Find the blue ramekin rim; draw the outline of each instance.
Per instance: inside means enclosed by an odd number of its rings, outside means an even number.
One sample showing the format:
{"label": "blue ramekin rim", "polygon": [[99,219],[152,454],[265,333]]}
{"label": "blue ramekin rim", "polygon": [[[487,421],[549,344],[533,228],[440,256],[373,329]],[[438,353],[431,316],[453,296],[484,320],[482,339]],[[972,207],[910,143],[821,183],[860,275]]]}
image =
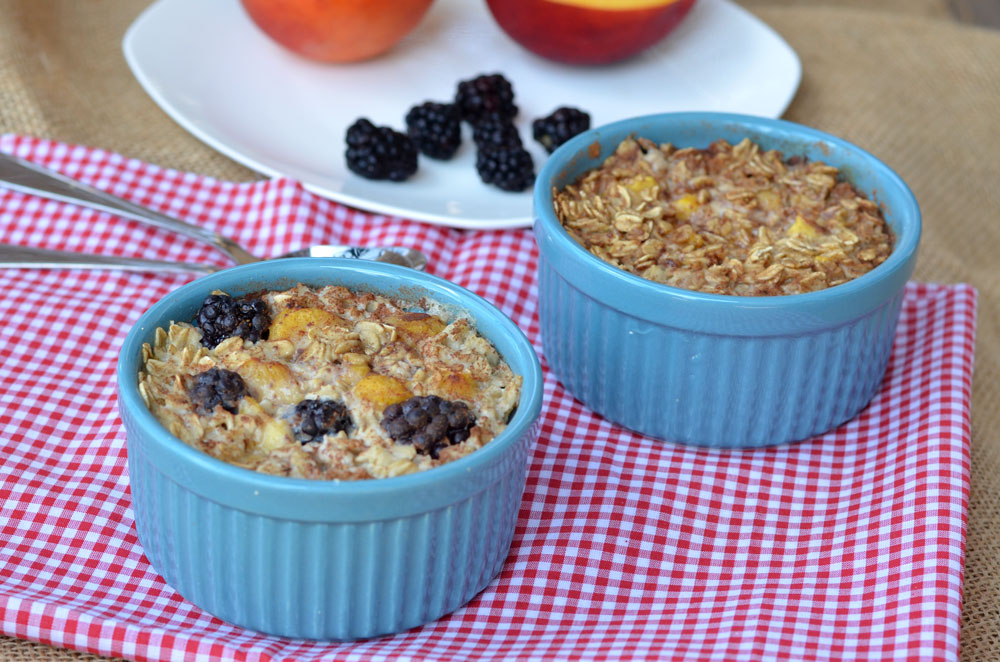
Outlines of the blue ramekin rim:
{"label": "blue ramekin rim", "polygon": [[[533,190],[534,232],[541,258],[565,276],[570,270],[577,275],[567,279],[582,284],[580,273],[585,270],[587,295],[616,310],[643,321],[700,332],[739,336],[738,326],[744,323],[753,335],[783,335],[820,330],[852,321],[880,306],[905,285],[913,271],[922,230],[921,213],[915,196],[900,176],[880,159],[849,141],[811,127],[785,120],[741,114],[698,111],[654,114],[629,118],[593,128],[560,145],[541,168]],[[668,286],[619,269],[586,251],[561,225],[552,208],[552,188],[555,182],[568,183],[567,172],[581,173],[580,163],[588,163],[587,168],[600,164],[627,135],[643,136],[642,128],[667,124],[682,126],[704,125],[707,134],[714,128],[739,128],[755,141],[761,136],[801,145],[814,144],[834,147],[865,162],[877,175],[883,191],[872,192],[881,206],[887,190],[900,200],[893,208],[893,218],[904,230],[886,261],[856,279],[819,291],[792,295],[748,297],[703,293]],[[598,156],[587,154],[595,143],[603,144]]]}
{"label": "blue ramekin rim", "polygon": [[[311,521],[362,521],[402,517],[444,507],[486,487],[492,472],[526,435],[535,440],[542,403],[543,385],[540,362],[529,340],[515,323],[491,303],[467,289],[439,277],[400,266],[352,259],[307,257],[285,259],[234,267],[197,279],[171,292],[146,310],[126,336],[118,361],[119,407],[145,437],[142,450],[162,460],[161,471],[203,497],[255,514]],[[269,475],[231,465],[191,447],[167,431],[147,408],[136,387],[143,342],[150,342],[159,318],[168,310],[193,307],[188,298],[217,289],[243,293],[260,288],[241,289],[235,284],[241,281],[260,283],[261,272],[285,275],[303,272],[354,273],[399,280],[408,297],[426,296],[470,313],[481,333],[496,345],[510,345],[500,354],[523,379],[521,397],[514,416],[502,433],[474,453],[431,470],[396,477],[355,481],[322,481]],[[302,509],[291,513],[285,503],[300,501]],[[372,286],[372,291],[399,294],[384,287]],[[312,283],[338,283],[315,276]],[[508,335],[506,343],[496,336],[501,333]],[[309,278],[284,278],[289,282]]]}

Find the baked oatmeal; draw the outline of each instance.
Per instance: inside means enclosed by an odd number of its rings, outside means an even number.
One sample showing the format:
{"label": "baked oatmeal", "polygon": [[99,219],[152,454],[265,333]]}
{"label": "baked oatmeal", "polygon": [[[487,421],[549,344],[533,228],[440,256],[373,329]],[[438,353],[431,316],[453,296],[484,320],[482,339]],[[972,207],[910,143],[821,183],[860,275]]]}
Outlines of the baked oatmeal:
{"label": "baked oatmeal", "polygon": [[779,150],[765,150],[747,138],[734,145],[720,139],[704,149],[658,145],[642,137],[625,139],[600,167],[588,171],[575,183],[553,193],[556,216],[571,235],[591,253],[614,266],[666,285],[709,293],[746,296],[783,295],[821,290],[855,279],[885,261],[892,249],[893,237],[878,205],[857,191],[835,167],[796,155],[786,159]]}
{"label": "baked oatmeal", "polygon": [[153,415],[173,434],[191,446],[231,464],[270,474],[316,479],[360,479],[388,477],[425,470],[470,454],[501,433],[516,407],[522,383],[490,343],[477,332],[472,321],[430,301],[406,302],[334,285],[315,290],[301,284],[286,291],[268,291],[236,299],[218,291],[207,298],[195,322],[179,322],[156,330],[154,342],[143,346],[143,370],[139,376],[139,391]]}

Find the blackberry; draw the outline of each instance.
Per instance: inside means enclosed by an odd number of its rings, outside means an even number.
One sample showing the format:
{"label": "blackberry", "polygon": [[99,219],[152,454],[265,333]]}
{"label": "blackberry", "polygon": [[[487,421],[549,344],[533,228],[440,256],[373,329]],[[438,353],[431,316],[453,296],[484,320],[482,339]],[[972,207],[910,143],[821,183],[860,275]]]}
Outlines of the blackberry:
{"label": "blackberry", "polygon": [[399,443],[413,444],[419,453],[426,454],[437,460],[439,449],[461,442],[469,437],[470,430],[475,424],[475,416],[465,403],[445,400],[435,395],[415,396],[403,402],[391,405],[385,409],[381,424],[392,439]]}
{"label": "blackberry", "polygon": [[535,178],[533,160],[530,154],[522,147],[481,148],[477,153],[476,167],[481,180],[486,183],[492,184],[505,191],[521,191],[531,186]]}
{"label": "blackberry", "polygon": [[303,444],[321,441],[327,433],[346,432],[353,426],[353,422],[346,406],[341,402],[330,399],[306,399],[299,402],[295,407],[290,417],[296,439]]}
{"label": "blackberry", "polygon": [[585,131],[590,128],[590,115],[574,107],[560,107],[548,116],[533,120],[533,137],[550,153],[574,136]]}
{"label": "blackberry", "polygon": [[510,118],[494,114],[490,114],[478,120],[473,126],[473,139],[478,148],[503,147],[522,147],[523,145],[520,134]]}
{"label": "blackberry", "polygon": [[225,369],[217,368],[211,368],[195,376],[193,385],[188,389],[188,396],[204,413],[211,414],[216,406],[220,406],[227,411],[233,414],[237,413],[239,401],[246,395],[246,386],[239,374]]}
{"label": "blackberry", "polygon": [[227,338],[237,336],[253,342],[266,338],[271,321],[266,302],[258,298],[243,298],[237,299],[225,294],[212,294],[207,297],[200,308],[196,322],[202,333],[201,343],[206,347],[213,348]]}
{"label": "blackberry", "polygon": [[377,127],[365,118],[360,118],[347,129],[346,136],[347,149],[346,154],[347,167],[353,172],[363,177],[376,180],[387,179],[393,181],[403,181],[415,173],[417,169],[417,150],[410,137],[387,126]]}
{"label": "blackberry", "polygon": [[459,82],[455,98],[455,104],[458,108],[461,118],[473,124],[479,119],[487,115],[494,113],[505,117],[512,118],[517,115],[518,109],[514,102],[514,93],[510,82],[500,73],[488,75],[481,75],[472,79]]}
{"label": "blackberry", "polygon": [[411,108],[405,118],[408,134],[420,152],[432,158],[445,160],[453,157],[461,143],[461,124],[457,109],[453,104],[446,104],[427,101]]}

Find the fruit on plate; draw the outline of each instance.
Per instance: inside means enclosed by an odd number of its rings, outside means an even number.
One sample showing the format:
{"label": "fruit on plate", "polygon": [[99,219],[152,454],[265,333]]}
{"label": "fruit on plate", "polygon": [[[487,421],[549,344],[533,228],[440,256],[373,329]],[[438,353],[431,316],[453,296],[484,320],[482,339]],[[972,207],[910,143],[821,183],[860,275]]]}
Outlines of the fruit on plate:
{"label": "fruit on plate", "polygon": [[589,114],[575,107],[563,106],[558,108],[549,115],[534,120],[532,124],[533,137],[550,153],[573,137],[589,129],[590,125],[590,118]]}
{"label": "fruit on plate", "polygon": [[347,149],[345,155],[348,168],[353,172],[368,179],[379,180],[403,181],[415,173],[418,166],[418,151],[416,146],[408,135],[395,130],[388,126],[376,126],[366,118],[359,118],[348,129],[346,133]]}
{"label": "fruit on plate", "polygon": [[674,29],[689,12],[695,0],[486,0],[490,10],[499,26],[514,40],[527,49],[545,58],[573,64],[586,65],[608,64],[633,56],[658,42]]}
{"label": "fruit on plate", "polygon": [[255,24],[266,34],[279,44],[304,57],[324,62],[349,62],[369,59],[387,51],[413,30],[424,16],[433,0],[241,0],[242,5]]}

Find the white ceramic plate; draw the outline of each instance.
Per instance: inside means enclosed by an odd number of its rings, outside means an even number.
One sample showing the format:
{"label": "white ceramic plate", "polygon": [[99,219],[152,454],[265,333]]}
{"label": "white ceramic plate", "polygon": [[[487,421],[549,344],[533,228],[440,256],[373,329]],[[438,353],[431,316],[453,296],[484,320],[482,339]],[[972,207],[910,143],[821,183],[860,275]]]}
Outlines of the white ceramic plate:
{"label": "white ceramic plate", "polygon": [[157,0],[132,24],[122,43],[128,64],[144,89],[181,126],[212,147],[252,169],[268,175],[295,178],[311,191],[354,207],[460,228],[492,229],[522,227],[531,224],[531,193],[506,193],[481,183],[474,168],[475,149],[466,130],[464,145],[454,159],[444,162],[422,157],[417,174],[403,183],[368,181],[348,171],[344,157],[346,128],[360,116],[405,130],[403,118],[411,106],[426,100],[450,101],[458,82],[483,73],[502,72],[513,84],[520,113],[516,121],[538,168],[547,155],[531,138],[531,121],[565,104],[589,111],[594,126],[636,115],[683,110],[730,111],[778,118],[789,104],[800,82],[801,66],[796,54],[771,28],[728,0],[700,0],[673,34],[637,58],[612,66],[593,68],[562,65],[536,57],[513,42],[499,29],[482,0],[437,0],[419,27],[388,54],[367,62],[347,65],[324,65],[300,59],[273,43],[251,23],[237,0]]}

